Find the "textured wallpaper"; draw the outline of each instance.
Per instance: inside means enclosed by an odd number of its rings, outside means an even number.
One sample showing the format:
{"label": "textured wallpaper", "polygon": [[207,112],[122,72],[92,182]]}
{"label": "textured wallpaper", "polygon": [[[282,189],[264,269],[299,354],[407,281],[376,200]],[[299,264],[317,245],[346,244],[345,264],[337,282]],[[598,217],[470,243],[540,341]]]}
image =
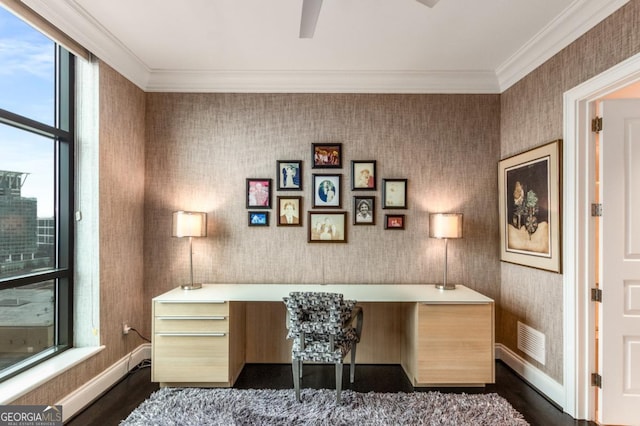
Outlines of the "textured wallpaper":
{"label": "textured wallpaper", "polygon": [[[428,212],[460,212],[464,214],[464,239],[449,242],[449,281],[464,284],[496,299],[499,295],[499,273],[496,207],[497,203],[495,168],[499,155],[499,95],[367,95],[345,94],[176,94],[148,93],[147,98],[147,124],[145,214],[145,284],[151,298],[189,280],[188,240],[171,238],[171,212],[178,209],[208,211],[209,237],[194,239],[194,273],[196,281],[252,283],[435,283],[443,279],[444,242],[428,238]],[[270,178],[275,180],[277,160],[303,160],[303,191],[274,191],[273,205],[277,195],[303,196],[303,227],[277,227],[277,210],[271,209],[269,227],[249,227],[246,204],[246,178]],[[342,174],[342,210],[347,212],[347,244],[308,243],[307,211],[312,209],[312,178],[312,174]],[[351,191],[351,160],[376,160],[378,191]],[[381,179],[407,178],[407,210],[382,210]],[[312,169],[312,143],[342,143],[343,167],[339,169]],[[353,226],[353,195],[375,195],[376,226]],[[384,214],[406,214],[405,230],[384,230]]]}
{"label": "textured wallpaper", "polygon": [[[640,51],[640,1],[632,0],[628,4],[506,91],[501,96],[501,159],[553,140],[563,138],[563,93]],[[501,267],[501,292],[502,315],[497,332],[503,338],[502,342],[562,384],[563,372],[563,292],[561,275],[510,264],[503,263]],[[516,329],[518,320],[543,332],[547,338],[546,364],[542,365],[517,350]]]}
{"label": "textured wallpaper", "polygon": [[144,299],[143,278],[144,205],[145,159],[145,93],[107,66],[102,65],[100,79],[100,182],[100,302],[101,340],[107,343],[106,355],[116,361],[143,343],[134,333],[123,340],[121,325],[126,320],[134,328],[141,327],[145,322],[141,305],[149,303]]}

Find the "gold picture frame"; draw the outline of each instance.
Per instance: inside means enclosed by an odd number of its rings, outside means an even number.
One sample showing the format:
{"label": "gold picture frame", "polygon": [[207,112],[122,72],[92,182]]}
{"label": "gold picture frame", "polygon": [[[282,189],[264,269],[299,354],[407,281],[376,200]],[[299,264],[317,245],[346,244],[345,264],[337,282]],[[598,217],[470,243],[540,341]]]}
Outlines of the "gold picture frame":
{"label": "gold picture frame", "polygon": [[278,215],[277,226],[302,226],[302,196],[277,196]]}
{"label": "gold picture frame", "polygon": [[501,261],[561,273],[561,150],[562,140],[557,140],[525,152],[499,161],[498,172],[500,243]]}

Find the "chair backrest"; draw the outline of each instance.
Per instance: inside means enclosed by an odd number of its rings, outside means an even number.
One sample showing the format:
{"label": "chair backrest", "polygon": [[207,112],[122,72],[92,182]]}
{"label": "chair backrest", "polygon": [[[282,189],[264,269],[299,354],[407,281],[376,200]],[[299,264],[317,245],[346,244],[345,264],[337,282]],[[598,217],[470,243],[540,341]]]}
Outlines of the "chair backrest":
{"label": "chair backrest", "polygon": [[322,292],[292,292],[284,300],[289,316],[288,321],[289,337],[292,337],[300,332],[311,333],[328,333],[337,334],[341,332],[345,323],[349,320],[352,310],[356,302],[351,300],[343,300],[343,294]]}

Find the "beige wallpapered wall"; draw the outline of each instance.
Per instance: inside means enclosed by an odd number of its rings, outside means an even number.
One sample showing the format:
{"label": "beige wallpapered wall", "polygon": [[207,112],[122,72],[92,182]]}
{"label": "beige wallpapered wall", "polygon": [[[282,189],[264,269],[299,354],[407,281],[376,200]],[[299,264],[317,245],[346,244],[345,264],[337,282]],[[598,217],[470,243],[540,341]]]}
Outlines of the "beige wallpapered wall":
{"label": "beige wallpapered wall", "polygon": [[145,166],[145,94],[109,67],[101,65],[100,119],[106,123],[100,127],[100,302],[101,340],[108,343],[107,348],[108,356],[117,360],[144,342],[134,334],[123,338],[121,324],[127,320],[131,326],[136,328],[144,323],[142,306],[148,303],[144,298],[143,284],[144,198]]}
{"label": "beige wallpapered wall", "polygon": [[[563,137],[563,93],[640,51],[640,1],[633,0],[501,95],[501,158],[507,157],[544,143]],[[562,275],[504,263],[501,267],[501,285],[500,296],[502,308],[501,329],[497,331],[507,345],[556,380],[562,383],[563,341],[563,300]],[[546,364],[542,365],[517,350],[517,320],[524,322],[546,334]]]}
{"label": "beige wallpapered wall", "polygon": [[[428,211],[462,212],[464,216],[464,239],[449,243],[449,280],[465,284],[495,299],[499,296],[499,262],[497,258],[496,171],[499,149],[499,95],[226,94],[167,94],[151,93],[147,95],[147,113],[145,251],[145,285],[151,298],[188,280],[188,241],[170,237],[172,211],[180,209],[208,211],[209,237],[194,240],[194,273],[196,281],[244,283],[433,283],[442,279],[444,241],[428,239]],[[312,209],[312,173],[342,173],[342,210],[348,211],[348,244],[307,243],[307,218],[305,213],[302,227],[276,227],[276,211],[272,208],[269,228],[248,227],[245,178],[276,178],[277,160],[303,160],[303,191],[273,191],[275,195],[302,195],[304,212]],[[378,190],[374,193],[358,191],[357,195],[376,195],[376,226],[352,226],[351,160],[377,160]],[[383,178],[408,178],[408,209],[401,211],[381,210],[381,182]],[[343,143],[343,169],[311,169],[311,143]],[[406,214],[406,231],[383,229],[384,213]]]}

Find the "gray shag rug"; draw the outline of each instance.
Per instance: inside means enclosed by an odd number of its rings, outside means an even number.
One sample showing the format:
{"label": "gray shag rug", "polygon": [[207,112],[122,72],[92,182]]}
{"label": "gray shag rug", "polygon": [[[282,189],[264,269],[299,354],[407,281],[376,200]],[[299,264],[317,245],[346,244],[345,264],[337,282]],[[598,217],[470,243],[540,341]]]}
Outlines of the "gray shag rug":
{"label": "gray shag rug", "polygon": [[447,394],[435,392],[391,393],[360,393],[348,390],[342,391],[342,404],[337,406],[335,390],[325,389],[301,389],[302,403],[296,402],[293,389],[289,390],[162,388],[154,393],[125,419],[120,424],[124,426],[151,425],[199,426],[204,425],[346,425],[492,425],[528,425],[521,415],[503,398],[496,394]]}

